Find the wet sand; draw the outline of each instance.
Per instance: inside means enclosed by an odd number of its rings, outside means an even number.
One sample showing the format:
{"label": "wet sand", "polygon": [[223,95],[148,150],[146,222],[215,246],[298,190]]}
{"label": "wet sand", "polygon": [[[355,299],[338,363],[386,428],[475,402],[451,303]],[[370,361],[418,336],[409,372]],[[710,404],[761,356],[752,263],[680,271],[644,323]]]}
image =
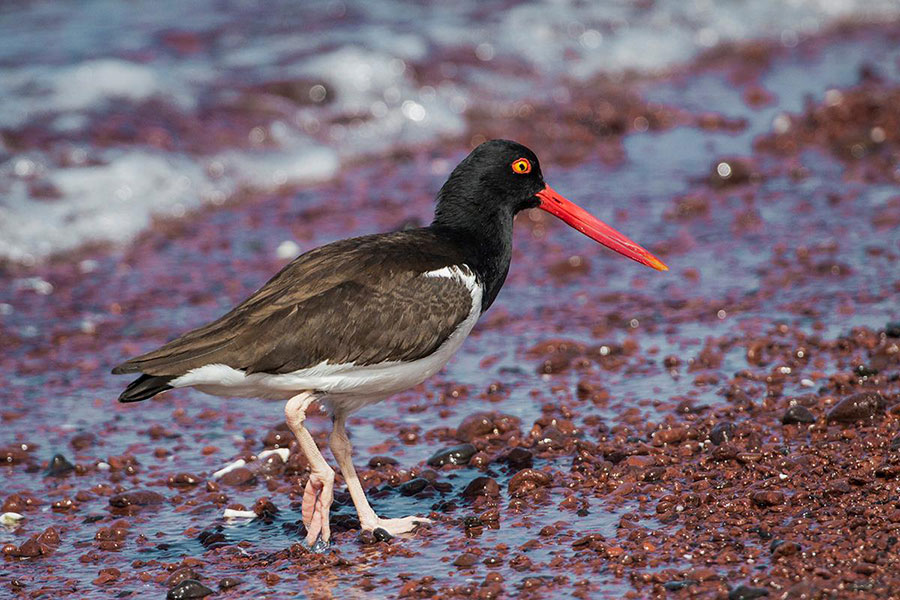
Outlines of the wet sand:
{"label": "wet sand", "polygon": [[[15,597],[162,597],[171,590],[222,597],[394,597],[887,598],[900,595],[897,543],[900,524],[900,311],[900,194],[900,25],[834,29],[789,48],[760,42],[718,49],[666,76],[601,79],[570,88],[567,96],[469,112],[467,138],[358,163],[328,183],[253,193],[180,220],[161,220],[124,251],[89,248],[34,268],[6,265],[0,292],[2,512],[19,512],[25,519],[0,530],[4,566],[0,586]],[[277,248],[292,239],[301,251],[338,238],[429,222],[433,195],[452,166],[481,138],[513,135],[539,152],[549,184],[658,254],[673,270],[661,275],[617,257],[539,213],[519,217],[512,270],[499,299],[446,370],[420,387],[357,414],[349,424],[363,483],[380,515],[429,515],[436,523],[409,538],[381,541],[362,534],[338,476],[331,553],[315,556],[303,550],[299,505],[307,469],[300,455],[258,457],[264,449],[292,448],[275,402],[218,399],[183,390],[135,406],[114,401],[127,380],[107,374],[112,365],[221,314],[285,264]],[[226,508],[255,511],[256,518],[225,520]],[[248,464],[217,479],[212,474],[240,458]],[[327,419],[311,424],[320,445],[325,443]],[[454,464],[434,453],[460,445]]]}

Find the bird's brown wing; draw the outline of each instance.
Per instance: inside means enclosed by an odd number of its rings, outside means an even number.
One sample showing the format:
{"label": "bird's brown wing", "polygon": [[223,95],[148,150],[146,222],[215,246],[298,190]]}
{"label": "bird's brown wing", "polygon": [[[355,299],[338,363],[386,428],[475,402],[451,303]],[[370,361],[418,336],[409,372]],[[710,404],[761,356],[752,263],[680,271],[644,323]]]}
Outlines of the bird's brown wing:
{"label": "bird's brown wing", "polygon": [[286,373],[324,362],[368,365],[393,360],[411,361],[431,354],[469,314],[473,304],[470,291],[459,278],[423,277],[422,273],[458,263],[458,257],[434,240],[424,240],[420,229],[417,236],[404,232],[346,240],[318,248],[297,258],[243,303],[213,323],[190,332],[153,351],[129,360],[113,369],[113,373],[138,373],[175,377],[207,364],[223,364],[250,372]]}

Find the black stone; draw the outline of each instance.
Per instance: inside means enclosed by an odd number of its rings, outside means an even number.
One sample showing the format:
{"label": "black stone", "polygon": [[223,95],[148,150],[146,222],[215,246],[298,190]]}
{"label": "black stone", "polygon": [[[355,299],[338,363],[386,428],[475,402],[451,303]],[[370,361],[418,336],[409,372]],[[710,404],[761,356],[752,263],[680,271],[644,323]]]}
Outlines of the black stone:
{"label": "black stone", "polygon": [[689,579],[684,580],[667,582],[663,584],[664,588],[669,591],[679,591],[688,587],[699,584],[698,580]]}
{"label": "black stone", "polygon": [[786,425],[793,424],[810,424],[816,422],[816,418],[809,409],[801,405],[795,405],[789,406],[782,418],[782,423]]}
{"label": "black stone", "polygon": [[45,472],[45,476],[50,476],[57,477],[65,475],[73,471],[75,467],[61,454],[56,454],[51,459],[47,469]]}
{"label": "black stone", "polygon": [[383,542],[389,541],[394,538],[388,531],[383,528],[378,527],[373,531],[373,535],[376,541]]}
{"label": "black stone", "polygon": [[728,600],[751,600],[769,595],[769,591],[764,588],[758,588],[742,585],[731,590],[728,596]]}
{"label": "black stone", "polygon": [[168,591],[167,596],[167,600],[184,600],[188,599],[201,598],[214,593],[212,589],[208,588],[198,581],[193,579],[188,579],[183,581],[173,588]]}
{"label": "black stone", "polygon": [[243,580],[233,577],[226,577],[219,581],[219,589],[224,590],[229,589],[237,586],[243,583]]}
{"label": "black stone", "polygon": [[885,333],[887,337],[896,338],[900,338],[900,321],[896,321],[892,322],[888,322],[885,328]]}
{"label": "black stone", "polygon": [[466,465],[477,450],[471,443],[466,443],[438,451],[427,460],[428,465],[434,467],[440,467],[447,464],[458,465]]}
{"label": "black stone", "polygon": [[710,441],[717,446],[730,441],[734,438],[734,432],[735,428],[733,423],[729,422],[719,422],[710,430],[709,437]]}
{"label": "black stone", "polygon": [[401,495],[406,496],[412,496],[422,491],[427,487],[429,482],[425,479],[420,477],[419,478],[415,478],[401,485],[399,488]]}
{"label": "black stone", "polygon": [[519,447],[512,448],[503,458],[499,459],[520,471],[523,468],[531,467],[533,463],[533,453],[525,448]]}

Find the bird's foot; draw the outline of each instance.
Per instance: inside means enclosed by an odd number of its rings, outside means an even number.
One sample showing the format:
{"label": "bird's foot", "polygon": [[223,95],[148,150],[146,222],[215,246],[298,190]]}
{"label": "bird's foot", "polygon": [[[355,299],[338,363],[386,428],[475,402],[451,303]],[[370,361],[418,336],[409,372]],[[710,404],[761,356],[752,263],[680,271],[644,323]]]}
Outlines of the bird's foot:
{"label": "bird's foot", "polygon": [[313,552],[320,553],[328,550],[330,539],[330,508],[333,498],[333,492],[334,472],[311,473],[304,492],[302,504],[302,518],[307,530],[307,534],[304,545]]}
{"label": "bird's foot", "polygon": [[391,537],[413,532],[421,525],[428,525],[432,523],[430,519],[422,517],[412,516],[402,518],[388,519],[376,517],[375,521],[363,524],[362,529],[376,533],[376,539],[378,535],[380,529]]}

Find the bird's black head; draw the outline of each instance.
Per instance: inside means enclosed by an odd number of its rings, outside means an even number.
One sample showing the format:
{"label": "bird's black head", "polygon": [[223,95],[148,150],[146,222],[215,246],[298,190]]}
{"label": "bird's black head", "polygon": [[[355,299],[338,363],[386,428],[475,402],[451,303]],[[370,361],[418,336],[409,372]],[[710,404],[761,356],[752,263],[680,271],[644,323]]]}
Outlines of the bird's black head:
{"label": "bird's black head", "polygon": [[530,149],[521,144],[506,140],[492,140],[483,143],[473,150],[453,171],[437,196],[438,203],[435,214],[435,223],[463,227],[475,224],[485,219],[511,217],[521,210],[540,206],[540,199],[535,195],[546,187],[538,159]]}
{"label": "bird's black head", "polygon": [[660,260],[634,242],[562,196],[545,184],[537,157],[529,148],[515,142],[504,140],[492,140],[479,145],[455,168],[438,194],[438,202],[432,226],[464,233],[485,253],[499,253],[507,268],[511,245],[513,218],[517,212],[527,208],[539,208],[557,217],[585,235],[627,257],[658,270],[669,269]]}

